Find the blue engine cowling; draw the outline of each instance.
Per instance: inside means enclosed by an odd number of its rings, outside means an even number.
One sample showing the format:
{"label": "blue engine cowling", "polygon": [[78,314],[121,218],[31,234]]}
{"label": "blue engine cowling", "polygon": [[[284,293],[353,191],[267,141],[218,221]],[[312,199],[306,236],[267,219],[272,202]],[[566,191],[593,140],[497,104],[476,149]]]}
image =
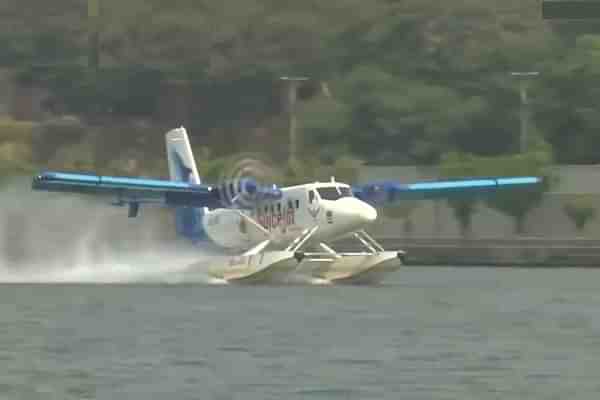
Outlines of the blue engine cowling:
{"label": "blue engine cowling", "polygon": [[257,203],[264,201],[276,201],[282,197],[282,191],[275,185],[261,185],[251,178],[242,178],[235,181],[225,182],[217,186],[221,205],[225,208],[232,208],[251,209],[255,207]]}

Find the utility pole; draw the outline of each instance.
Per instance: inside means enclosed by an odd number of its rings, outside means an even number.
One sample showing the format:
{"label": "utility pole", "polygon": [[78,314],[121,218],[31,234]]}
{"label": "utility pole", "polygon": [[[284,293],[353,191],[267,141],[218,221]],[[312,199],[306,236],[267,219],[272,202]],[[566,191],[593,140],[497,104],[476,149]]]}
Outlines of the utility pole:
{"label": "utility pole", "polygon": [[87,0],[88,10],[88,42],[89,46],[88,61],[88,68],[92,69],[96,72],[98,70],[100,61],[100,37],[100,0]]}
{"label": "utility pole", "polygon": [[296,133],[297,123],[296,111],[297,91],[299,84],[310,79],[306,77],[290,77],[284,76],[284,77],[279,78],[287,83],[287,112],[289,120],[289,152],[288,165],[293,168],[297,165],[298,157],[297,159],[298,146],[298,142]]}
{"label": "utility pole", "polygon": [[539,72],[535,71],[530,71],[526,72],[511,72],[511,75],[519,79],[520,107],[520,142],[519,149],[521,153],[525,153],[527,151],[529,120],[529,101],[527,93],[528,85],[528,79],[539,75]]}

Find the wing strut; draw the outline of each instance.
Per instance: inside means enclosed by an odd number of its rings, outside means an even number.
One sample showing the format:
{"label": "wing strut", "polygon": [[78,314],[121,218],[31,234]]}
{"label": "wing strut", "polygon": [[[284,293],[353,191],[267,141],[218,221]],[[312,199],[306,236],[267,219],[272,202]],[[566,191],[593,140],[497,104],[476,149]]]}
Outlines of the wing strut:
{"label": "wing strut", "polygon": [[130,202],[129,204],[128,213],[128,217],[130,218],[134,218],[138,216],[139,212],[139,203],[137,202]]}
{"label": "wing strut", "polygon": [[296,251],[317,231],[319,226],[317,225],[316,225],[309,229],[306,229],[286,248],[286,251]]}

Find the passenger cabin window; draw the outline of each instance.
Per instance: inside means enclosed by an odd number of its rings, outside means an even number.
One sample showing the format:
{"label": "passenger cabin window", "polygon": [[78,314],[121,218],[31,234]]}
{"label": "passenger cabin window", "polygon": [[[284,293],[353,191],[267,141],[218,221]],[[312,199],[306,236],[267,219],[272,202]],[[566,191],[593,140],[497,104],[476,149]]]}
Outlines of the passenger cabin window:
{"label": "passenger cabin window", "polygon": [[277,212],[280,213],[281,213],[281,203],[277,203]]}
{"label": "passenger cabin window", "polygon": [[296,198],[295,203],[296,209],[299,209],[299,200],[297,199]]}
{"label": "passenger cabin window", "polygon": [[292,200],[288,200],[288,204],[287,205],[288,209],[292,209],[293,208],[293,204]]}

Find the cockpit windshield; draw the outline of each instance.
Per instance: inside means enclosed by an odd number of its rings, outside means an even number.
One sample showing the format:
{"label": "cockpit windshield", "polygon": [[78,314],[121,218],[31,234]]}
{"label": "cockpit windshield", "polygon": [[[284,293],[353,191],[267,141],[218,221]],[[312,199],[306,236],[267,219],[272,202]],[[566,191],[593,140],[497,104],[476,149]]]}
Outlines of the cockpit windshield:
{"label": "cockpit windshield", "polygon": [[333,186],[331,187],[322,187],[316,189],[321,199],[326,200],[336,200],[342,197],[351,197],[352,195],[350,188],[346,187]]}

